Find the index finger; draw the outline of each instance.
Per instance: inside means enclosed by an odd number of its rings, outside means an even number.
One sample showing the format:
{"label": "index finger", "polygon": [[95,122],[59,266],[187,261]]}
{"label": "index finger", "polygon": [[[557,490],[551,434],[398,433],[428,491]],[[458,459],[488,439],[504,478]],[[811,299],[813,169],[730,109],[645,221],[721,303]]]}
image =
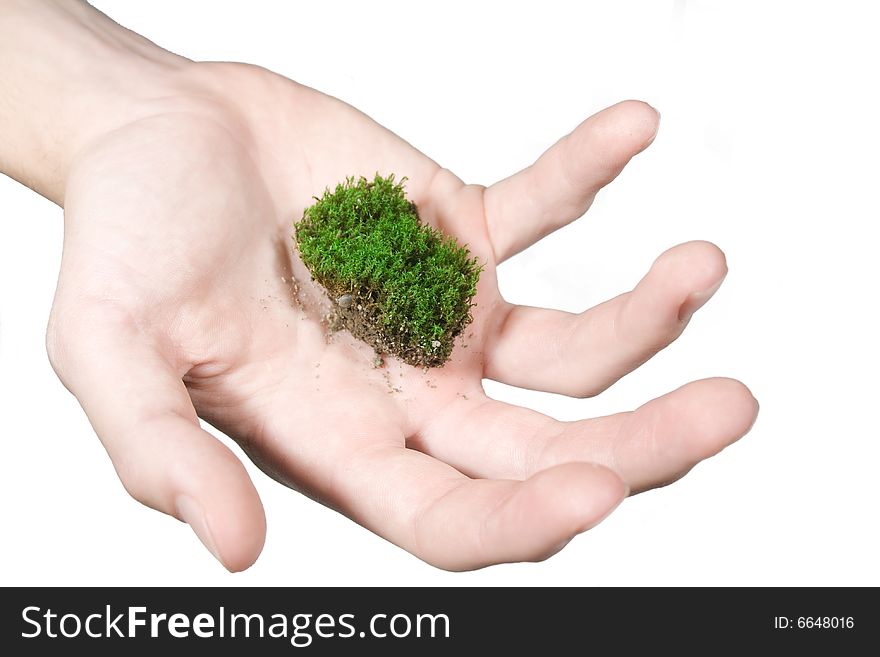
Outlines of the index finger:
{"label": "index finger", "polygon": [[626,164],[653,141],[659,125],[659,112],[642,101],[627,100],[612,106],[590,117],[551,147],[532,165],[510,177],[496,183],[486,190],[484,199],[487,225],[497,262],[501,262],[581,216],[590,206],[597,192],[619,175]]}

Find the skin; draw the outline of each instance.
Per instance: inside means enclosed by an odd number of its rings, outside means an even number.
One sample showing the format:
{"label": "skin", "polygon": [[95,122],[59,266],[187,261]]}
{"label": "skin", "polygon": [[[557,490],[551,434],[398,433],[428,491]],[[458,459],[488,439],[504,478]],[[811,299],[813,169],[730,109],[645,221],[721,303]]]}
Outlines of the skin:
{"label": "skin", "polygon": [[[499,295],[495,265],[585,213],[597,192],[654,139],[660,116],[644,102],[624,101],[588,118],[526,169],[488,188],[469,185],[349,105],[260,68],[238,64],[193,63],[150,44],[84,4],[0,1],[0,57],[18,63],[0,74],[0,169],[64,207],[64,252],[47,338],[48,355],[61,380],[79,400],[133,498],[188,523],[225,568],[246,569],[259,556],[265,536],[265,517],[258,494],[238,458],[197,423],[201,417],[235,439],[267,474],[329,506],[437,567],[456,570],[545,558],[603,519],[629,494],[670,483],[749,431],[758,405],[744,384],[722,377],[694,382],[627,413],[567,423],[486,397],[482,378],[584,398],[597,394],[680,336],[693,313],[711,297],[727,273],[723,253],[711,243],[690,241],[664,252],[634,290],[579,314],[511,305]],[[447,366],[425,372],[386,358],[386,367],[374,368],[372,351],[343,332],[329,339],[322,318],[328,305],[292,249],[291,226],[318,192],[349,175],[372,176],[376,171],[408,176],[407,190],[425,220],[454,235],[485,263],[472,324]]]}

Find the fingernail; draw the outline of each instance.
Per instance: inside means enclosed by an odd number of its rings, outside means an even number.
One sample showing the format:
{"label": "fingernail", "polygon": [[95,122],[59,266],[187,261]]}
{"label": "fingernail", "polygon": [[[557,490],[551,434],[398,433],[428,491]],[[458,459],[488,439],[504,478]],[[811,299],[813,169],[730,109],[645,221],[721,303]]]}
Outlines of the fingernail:
{"label": "fingernail", "polygon": [[690,320],[694,313],[698,310],[717,292],[725,277],[721,277],[715,284],[704,290],[691,293],[680,307],[678,315],[679,321],[684,322]]}
{"label": "fingernail", "polygon": [[658,133],[661,119],[661,114],[654,106],[650,105],[648,106],[655,112],[656,116],[656,121],[653,133],[648,141],[645,146],[646,149],[651,143],[655,140]]}
{"label": "fingernail", "polygon": [[218,561],[222,562],[204,513],[200,505],[190,497],[185,495],[179,495],[176,499],[176,508],[178,516],[181,520],[188,524],[199,539]]}

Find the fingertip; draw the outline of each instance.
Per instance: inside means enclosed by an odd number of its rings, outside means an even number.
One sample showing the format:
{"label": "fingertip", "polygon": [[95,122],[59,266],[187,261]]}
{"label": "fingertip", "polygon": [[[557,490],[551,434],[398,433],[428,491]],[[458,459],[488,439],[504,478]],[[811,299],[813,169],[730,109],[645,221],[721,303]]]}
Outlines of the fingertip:
{"label": "fingertip", "polygon": [[[728,269],[725,255],[722,250],[711,242],[697,240],[684,243],[671,248],[661,254],[654,263],[646,278],[652,299],[659,300],[667,307],[674,311],[674,316],[669,319],[674,323],[686,323],[718,290],[726,277]],[[655,293],[658,285],[663,294]]]}
{"label": "fingertip", "polygon": [[[464,568],[480,567],[492,563],[528,561],[542,561],[562,549],[572,538],[596,525],[614,510],[627,495],[628,489],[619,476],[608,468],[588,462],[572,462],[554,466],[541,471],[524,481],[505,483],[512,487],[505,500],[487,518],[482,533],[483,557],[476,565],[469,560]],[[453,569],[461,569],[459,563]]]}
{"label": "fingertip", "polygon": [[616,472],[600,464],[583,462],[566,464],[556,467],[570,469],[576,477],[581,478],[587,485],[588,490],[582,490],[576,495],[571,495],[571,516],[577,519],[572,530],[566,535],[564,539],[551,548],[541,559],[546,559],[562,550],[576,537],[595,527],[607,518],[630,495],[630,487]]}
{"label": "fingertip", "polygon": [[643,148],[648,146],[655,138],[659,129],[661,116],[659,111],[653,106],[642,100],[628,99],[621,102],[614,106],[618,111],[622,113],[634,134],[639,136],[644,144]]}
{"label": "fingertip", "polygon": [[678,398],[690,407],[673,411],[681,417],[690,417],[690,429],[687,433],[691,438],[687,450],[695,453],[695,462],[716,454],[748,433],[756,419],[758,411],[758,403],[748,387],[736,379],[717,377],[694,382],[684,386],[687,393]]}
{"label": "fingertip", "polygon": [[266,533],[266,522],[264,509],[258,494],[241,462],[230,453],[223,465],[219,461],[215,464],[217,471],[214,477],[201,486],[200,496],[202,501],[204,531],[200,531],[200,521],[192,522],[186,520],[199,538],[225,568],[231,572],[240,572],[250,567],[258,558],[264,545]]}
{"label": "fingertip", "polygon": [[531,480],[536,494],[540,496],[548,508],[543,513],[562,529],[568,538],[585,531],[598,524],[614,510],[628,494],[628,488],[621,478],[612,470],[599,464],[584,462],[572,462],[555,466],[534,475]]}
{"label": "fingertip", "polygon": [[162,460],[152,463],[154,507],[173,515],[188,525],[211,554],[229,571],[236,572],[246,569],[256,561],[263,547],[266,531],[265,513],[258,493],[245,467],[230,449],[202,429],[186,424],[176,424],[176,437],[166,444]]}
{"label": "fingertip", "polygon": [[177,496],[175,504],[176,515],[180,520],[189,525],[195,535],[209,552],[230,572],[240,572],[250,567],[255,562],[262,550],[265,538],[265,518],[261,503],[257,514],[252,506],[245,515],[238,513],[234,510],[225,510],[220,514],[206,512],[204,506],[188,495],[183,494]]}
{"label": "fingertip", "polygon": [[240,523],[232,527],[231,535],[226,542],[227,547],[220,561],[229,572],[234,573],[243,571],[251,567],[259,557],[264,545],[266,532],[265,518],[263,512],[259,516],[260,523],[254,523],[250,526]]}
{"label": "fingertip", "polygon": [[641,101],[626,100],[601,111],[582,122],[567,138],[566,149],[562,162],[563,170],[578,192],[578,206],[582,205],[583,194],[590,198],[600,189],[616,178],[631,159],[650,145],[656,136],[659,125],[659,114],[649,105]]}
{"label": "fingertip", "polygon": [[646,102],[638,100],[624,100],[595,115],[594,134],[601,139],[601,144],[611,152],[616,151],[619,158],[628,159],[648,147],[656,137],[659,129],[660,115],[658,111]]}
{"label": "fingertip", "polygon": [[577,533],[582,533],[601,523],[608,515],[616,509],[629,494],[629,487],[618,474],[609,468],[597,463],[580,463],[571,465],[576,465],[578,470],[577,474],[587,481],[582,494],[588,503],[583,505],[581,523],[577,529]]}
{"label": "fingertip", "polygon": [[233,573],[245,570],[255,563],[262,551],[266,535],[266,525],[265,512],[255,490],[252,496],[244,492],[240,498],[236,507],[224,509],[222,516],[211,518],[211,524],[216,536],[219,554],[218,559],[226,569]]}
{"label": "fingertip", "polygon": [[677,245],[663,252],[656,260],[652,268],[655,272],[661,273],[667,278],[685,279],[694,291],[701,291],[716,285],[727,273],[727,265],[725,253],[716,245],[710,242],[701,240],[694,240]]}
{"label": "fingertip", "polygon": [[757,399],[749,388],[742,382],[736,379],[723,377],[717,377],[711,380],[717,389],[716,393],[720,398],[727,412],[729,423],[727,427],[729,433],[735,437],[731,442],[740,438],[749,432],[757,418],[760,406]]}

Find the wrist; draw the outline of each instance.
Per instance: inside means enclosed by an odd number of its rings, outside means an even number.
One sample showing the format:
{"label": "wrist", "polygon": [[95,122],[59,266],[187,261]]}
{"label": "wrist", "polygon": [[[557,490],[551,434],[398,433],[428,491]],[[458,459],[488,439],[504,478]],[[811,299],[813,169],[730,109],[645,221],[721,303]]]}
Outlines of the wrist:
{"label": "wrist", "polygon": [[158,110],[155,106],[180,93],[192,62],[166,51],[119,25],[85,3],[77,1],[59,2],[0,0],[0,61],[4,62],[0,80],[0,170],[57,203],[62,204],[67,173],[78,152],[103,135]]}

